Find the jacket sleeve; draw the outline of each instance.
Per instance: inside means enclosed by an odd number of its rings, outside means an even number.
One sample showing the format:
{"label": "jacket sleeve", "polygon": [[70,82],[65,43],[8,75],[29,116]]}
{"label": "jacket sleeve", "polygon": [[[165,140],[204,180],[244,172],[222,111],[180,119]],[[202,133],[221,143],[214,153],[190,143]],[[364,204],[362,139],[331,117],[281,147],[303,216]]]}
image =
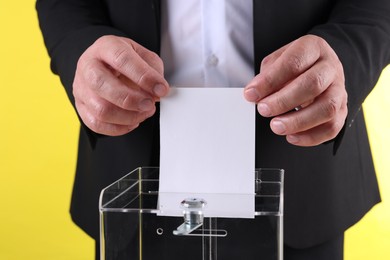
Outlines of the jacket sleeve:
{"label": "jacket sleeve", "polygon": [[54,73],[60,76],[61,81],[65,87],[71,101],[74,105],[74,99],[72,93],[72,85],[77,62],[82,53],[100,37],[104,35],[113,35],[124,36],[124,34],[110,25],[110,21],[105,9],[103,1],[97,0],[37,0],[36,5],[40,27],[43,35],[45,44],[51,59],[51,68]]}
{"label": "jacket sleeve", "polygon": [[[51,68],[54,73],[60,76],[61,81],[73,106],[76,104],[72,93],[72,85],[78,60],[82,53],[99,38],[104,35],[111,35],[124,36],[125,34],[111,26],[103,1],[99,0],[37,0],[36,7],[39,23],[47,50],[51,60]],[[93,145],[99,135],[88,129],[80,120],[81,124],[86,131]]]}
{"label": "jacket sleeve", "polygon": [[326,40],[336,52],[340,60],[343,65],[345,77],[345,83],[348,95],[348,107],[349,113],[345,124],[347,128],[352,124],[356,114],[360,111],[362,104],[377,82],[382,71],[390,61],[390,0],[339,0],[333,9],[327,22],[321,25],[314,27],[309,33],[320,36]]}

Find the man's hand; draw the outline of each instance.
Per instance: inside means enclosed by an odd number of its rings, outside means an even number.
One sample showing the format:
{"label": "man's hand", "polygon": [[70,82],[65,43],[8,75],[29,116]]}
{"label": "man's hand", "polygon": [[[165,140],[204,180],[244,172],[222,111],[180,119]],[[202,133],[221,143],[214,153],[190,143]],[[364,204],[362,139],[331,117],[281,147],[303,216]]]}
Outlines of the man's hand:
{"label": "man's hand", "polygon": [[168,93],[169,87],[163,75],[163,64],[158,55],[148,50],[130,39],[113,36],[103,36],[85,51],[78,61],[73,87],[73,93],[78,112],[85,125],[97,133],[114,136],[121,135],[130,132],[146,119],[152,116],[155,112],[155,102]]}
{"label": "man's hand", "polygon": [[279,135],[285,135],[288,142],[300,146],[314,146],[334,138],[342,129],[348,112],[347,105],[347,93],[345,87],[343,67],[336,54],[326,41],[319,37],[312,35],[307,35],[285,46],[266,57],[262,62],[260,72],[245,88],[244,95],[248,101],[257,103],[258,112],[265,117],[274,117],[271,121],[270,125],[273,132]]}

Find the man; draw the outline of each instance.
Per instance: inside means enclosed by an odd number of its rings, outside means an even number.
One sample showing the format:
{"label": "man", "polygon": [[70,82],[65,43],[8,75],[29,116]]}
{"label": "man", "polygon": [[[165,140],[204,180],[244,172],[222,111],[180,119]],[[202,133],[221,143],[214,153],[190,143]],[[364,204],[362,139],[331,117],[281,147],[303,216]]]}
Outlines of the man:
{"label": "man", "polygon": [[[256,167],[276,167],[285,169],[285,259],[342,259],[344,231],[359,220],[380,199],[361,108],[362,103],[375,84],[382,70],[390,61],[390,3],[386,0],[355,0],[281,1],[256,0],[252,1],[227,1],[224,8],[250,5],[250,9],[229,8],[235,12],[229,17],[241,17],[237,23],[226,20],[227,29],[242,24],[253,26],[246,34],[248,38],[228,36],[235,52],[242,56],[236,60],[243,63],[241,75],[249,75],[244,67],[252,63],[254,73],[253,78],[243,77],[238,82],[245,85],[244,96],[248,101],[257,103],[258,115],[256,119]],[[170,36],[169,24],[175,24],[170,17],[190,15],[174,5],[184,2],[195,7],[193,15],[208,13],[205,17],[211,21],[195,33],[205,33],[213,24],[213,15],[219,11],[225,1],[200,1],[202,5],[217,3],[213,8],[200,9],[198,1],[118,0],[114,1],[80,0],[37,0],[37,7],[41,27],[52,62],[52,70],[59,75],[71,101],[75,107],[82,123],[78,160],[71,210],[74,221],[94,238],[98,240],[98,217],[97,203],[100,190],[134,168],[141,166],[158,166],[159,148],[158,101],[169,93],[169,85],[179,77],[180,49],[176,52],[174,36]],[[211,64],[218,65],[219,57],[211,57]],[[221,78],[237,78],[223,72]],[[213,46],[216,38],[211,38],[207,46]],[[167,38],[174,41],[171,45],[166,43]],[[245,41],[236,43],[237,38]]]}

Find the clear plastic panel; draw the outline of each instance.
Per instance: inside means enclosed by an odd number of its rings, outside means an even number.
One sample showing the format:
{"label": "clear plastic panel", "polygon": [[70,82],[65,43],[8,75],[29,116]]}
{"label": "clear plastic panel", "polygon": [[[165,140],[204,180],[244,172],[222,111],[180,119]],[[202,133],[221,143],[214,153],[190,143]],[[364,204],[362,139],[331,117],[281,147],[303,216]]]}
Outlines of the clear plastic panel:
{"label": "clear plastic panel", "polygon": [[[159,168],[138,168],[101,191],[99,206],[100,211],[101,243],[101,259],[108,260],[134,259],[143,260],[161,259],[216,260],[244,259],[248,260],[255,259],[282,260],[283,222],[283,170],[277,169],[257,169],[254,183],[256,188],[255,201],[255,215],[254,219],[234,218],[213,218],[203,217],[202,211],[200,225],[189,224],[188,228],[196,227],[193,231],[182,234],[173,232],[186,223],[184,216],[185,211],[180,209],[183,214],[179,217],[159,216],[158,199]],[[225,194],[227,202],[231,195]],[[195,215],[198,222],[199,215]]]}

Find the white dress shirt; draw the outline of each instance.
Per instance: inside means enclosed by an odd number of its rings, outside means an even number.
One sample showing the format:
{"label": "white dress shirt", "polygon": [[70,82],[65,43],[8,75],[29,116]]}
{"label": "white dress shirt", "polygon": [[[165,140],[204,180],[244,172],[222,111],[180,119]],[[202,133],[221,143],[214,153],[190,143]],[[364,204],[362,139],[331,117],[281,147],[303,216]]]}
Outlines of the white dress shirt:
{"label": "white dress shirt", "polygon": [[182,87],[243,87],[254,77],[253,64],[253,11],[252,0],[162,0],[161,49],[161,57],[164,63],[165,76],[171,86]]}

